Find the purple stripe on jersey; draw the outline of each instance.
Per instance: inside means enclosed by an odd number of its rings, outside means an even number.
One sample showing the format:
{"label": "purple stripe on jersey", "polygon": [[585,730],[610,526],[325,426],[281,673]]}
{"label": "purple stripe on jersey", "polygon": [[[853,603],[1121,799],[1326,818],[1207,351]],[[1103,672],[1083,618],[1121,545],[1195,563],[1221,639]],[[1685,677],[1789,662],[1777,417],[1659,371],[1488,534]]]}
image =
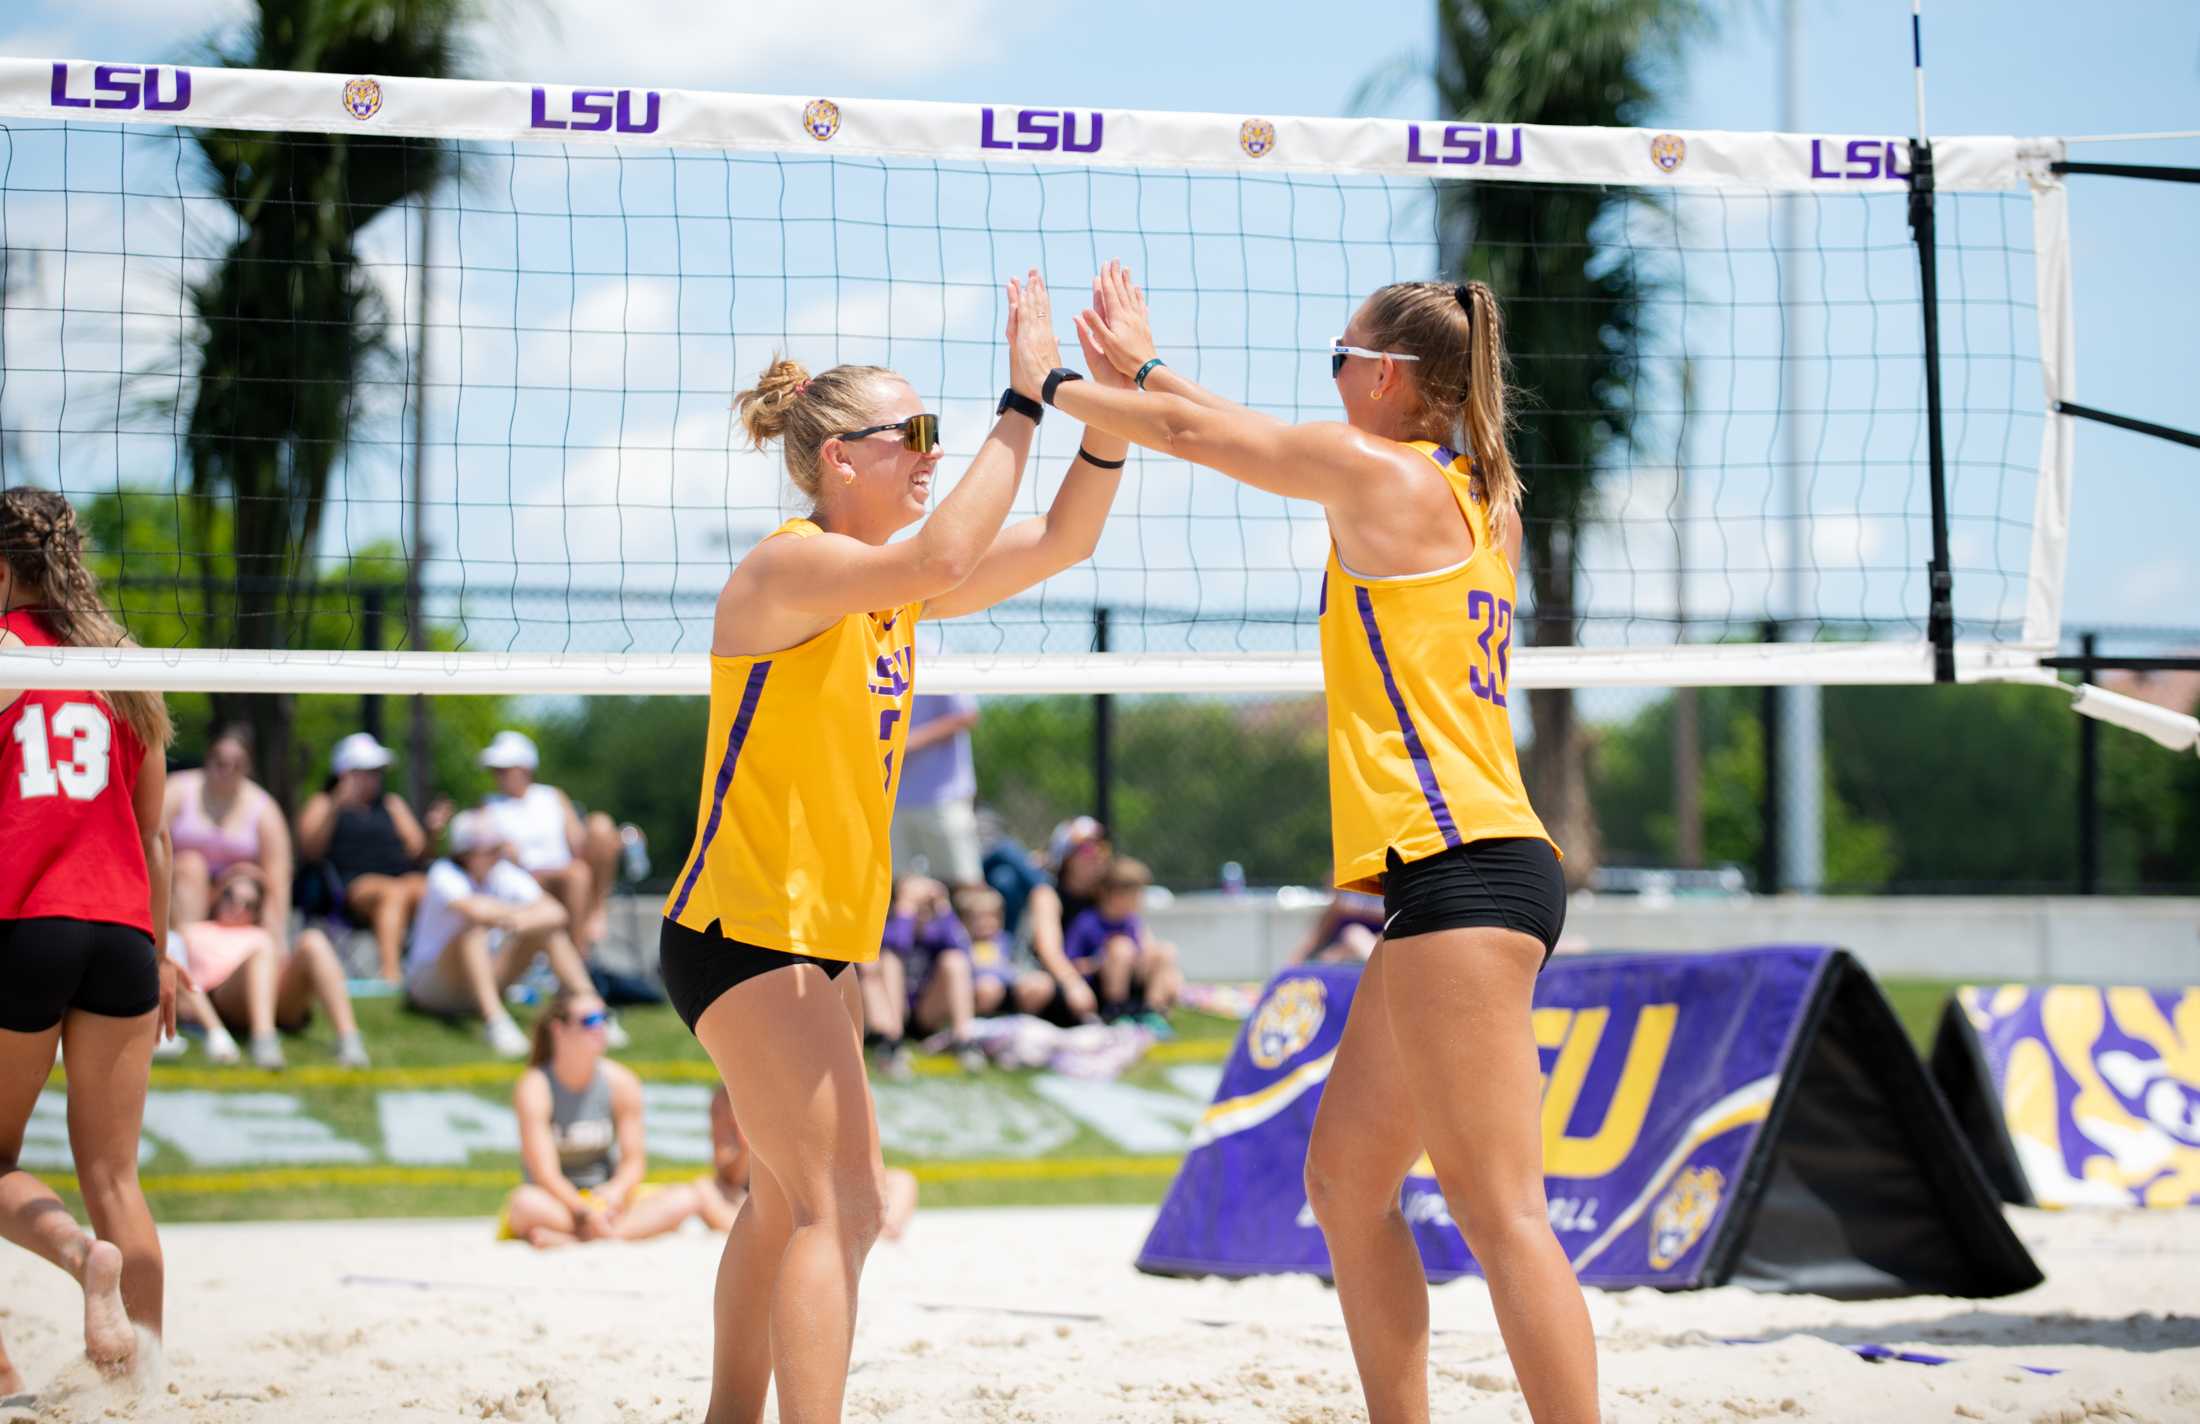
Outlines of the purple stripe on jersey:
{"label": "purple stripe on jersey", "polygon": [[1448,470],[1458,457],[1456,452],[1447,446],[1438,446],[1431,454],[1431,458],[1442,468]]}
{"label": "purple stripe on jersey", "polygon": [[1457,848],[1462,842],[1414,722],[1407,708],[1388,661],[1368,590],[1363,586],[1355,589],[1359,613],[1390,702],[1398,719],[1406,747],[1434,821],[1447,847]]}
{"label": "purple stripe on jersey", "polygon": [[1318,617],[1326,615],[1328,584],[1328,576],[1326,568],[1323,573],[1320,585],[1318,607],[1317,611]]}
{"label": "purple stripe on jersey", "polygon": [[728,791],[771,664],[767,661],[753,665],[732,725],[714,788],[712,807],[691,864],[669,917],[677,920],[685,909],[721,820],[724,799]]}

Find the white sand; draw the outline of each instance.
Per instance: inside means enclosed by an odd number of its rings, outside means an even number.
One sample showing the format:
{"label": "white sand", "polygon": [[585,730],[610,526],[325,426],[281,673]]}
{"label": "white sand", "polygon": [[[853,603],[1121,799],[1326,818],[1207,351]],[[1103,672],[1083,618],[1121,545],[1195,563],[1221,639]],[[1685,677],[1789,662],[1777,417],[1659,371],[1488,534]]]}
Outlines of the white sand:
{"label": "white sand", "polygon": [[[698,1418],[707,1391],[709,1303],[717,1240],[692,1233],[637,1247],[600,1246],[547,1255],[491,1242],[486,1222],[375,1222],[173,1227],[168,1230],[169,1333],[166,1381],[136,1403],[82,1381],[74,1288],[63,1276],[13,1248],[0,1247],[0,1328],[23,1371],[48,1394],[45,1414],[0,1410],[0,1418],[363,1421],[430,1419],[661,1421]],[[2019,1421],[2200,1421],[2200,1219],[2190,1214],[2018,1213],[2015,1221],[2050,1277],[2046,1286],[2008,1301],[1916,1299],[1854,1304],[1726,1289],[1682,1295],[1591,1293],[1610,1421],[1722,1421],[1763,1418]],[[1188,1282],[1141,1277],[1129,1265],[1151,1216],[1144,1208],[921,1213],[907,1241],[873,1255],[849,1398],[850,1420],[1342,1421],[1363,1417],[1333,1296],[1311,1279]],[[1465,1280],[1434,1291],[1436,1415],[1447,1422],[1525,1419],[1481,1283]],[[1864,1363],[1842,1347],[1859,1341],[1907,1345],[1959,1358],[1947,1367]],[[2053,1379],[2022,1373],[2020,1363],[2062,1369]]]}

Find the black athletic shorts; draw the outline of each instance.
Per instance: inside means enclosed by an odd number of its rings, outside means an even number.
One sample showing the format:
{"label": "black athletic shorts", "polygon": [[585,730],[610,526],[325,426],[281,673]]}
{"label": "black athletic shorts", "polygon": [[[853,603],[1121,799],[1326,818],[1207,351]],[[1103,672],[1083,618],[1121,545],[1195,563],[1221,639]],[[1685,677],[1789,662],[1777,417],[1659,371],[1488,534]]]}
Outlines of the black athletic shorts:
{"label": "black athletic shorts", "polygon": [[1544,943],[1546,963],[1562,932],[1567,906],[1565,886],[1555,850],[1543,839],[1529,837],[1479,840],[1406,864],[1394,850],[1389,851],[1383,885],[1386,941],[1466,927],[1502,928],[1532,935]]}
{"label": "black athletic shorts", "polygon": [[704,931],[693,930],[668,917],[662,921],[660,936],[660,971],[668,998],[692,1033],[703,1013],[725,992],[758,975],[801,964],[814,966],[833,979],[850,967],[849,962],[808,956],[760,947],[725,938],[716,919]]}
{"label": "black athletic shorts", "polygon": [[31,1034],[52,1029],[73,1009],[116,1018],[137,1017],[158,1008],[160,994],[159,961],[149,935],[131,926],[68,918],[0,919],[0,1029]]}

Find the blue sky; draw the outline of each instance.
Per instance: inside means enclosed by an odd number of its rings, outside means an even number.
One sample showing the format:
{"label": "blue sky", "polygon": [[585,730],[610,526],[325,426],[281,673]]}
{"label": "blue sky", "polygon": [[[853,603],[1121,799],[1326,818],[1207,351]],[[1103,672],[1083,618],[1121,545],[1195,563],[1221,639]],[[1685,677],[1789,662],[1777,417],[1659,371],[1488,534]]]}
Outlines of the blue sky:
{"label": "blue sky", "polygon": [[[1343,114],[1366,75],[1431,48],[1431,7],[1423,0],[1237,7],[1131,0],[1071,10],[990,0],[850,0],[818,15],[789,6],[501,0],[479,32],[477,74],[805,93],[1263,113]],[[1927,3],[1928,118],[1936,132],[2080,134],[2200,127],[2200,6],[2161,0],[2085,8],[2023,0],[1953,4]],[[2200,286],[2190,262],[2200,231],[2200,195],[2188,187],[2083,177],[2072,180],[2080,399],[2188,428],[2200,423],[2192,396],[2200,363]],[[2081,430],[2066,623],[2199,624],[2200,453],[2091,425]],[[1905,0],[1804,0],[1803,128],[1826,132],[1908,132],[1914,122]],[[192,58],[203,35],[236,21],[236,0],[114,0],[96,5],[30,0],[0,17],[0,53],[136,59]],[[1724,6],[1721,25],[1691,44],[1683,73],[1655,121],[1684,128],[1769,129],[1777,117],[1773,5]],[[2135,162],[2200,164],[2200,142],[2090,145],[2075,157]],[[1425,86],[1407,85],[1386,110],[1415,117],[1433,107]]]}

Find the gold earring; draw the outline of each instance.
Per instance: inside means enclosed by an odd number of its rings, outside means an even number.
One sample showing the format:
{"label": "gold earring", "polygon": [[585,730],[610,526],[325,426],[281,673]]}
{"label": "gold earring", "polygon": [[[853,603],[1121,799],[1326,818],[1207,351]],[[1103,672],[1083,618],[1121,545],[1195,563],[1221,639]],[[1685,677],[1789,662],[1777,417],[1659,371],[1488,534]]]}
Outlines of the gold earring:
{"label": "gold earring", "polygon": [[843,478],[843,485],[852,485],[855,478],[855,472],[851,466]]}
{"label": "gold earring", "polygon": [[1371,401],[1379,402],[1383,397],[1380,389],[1373,390],[1370,397]]}

